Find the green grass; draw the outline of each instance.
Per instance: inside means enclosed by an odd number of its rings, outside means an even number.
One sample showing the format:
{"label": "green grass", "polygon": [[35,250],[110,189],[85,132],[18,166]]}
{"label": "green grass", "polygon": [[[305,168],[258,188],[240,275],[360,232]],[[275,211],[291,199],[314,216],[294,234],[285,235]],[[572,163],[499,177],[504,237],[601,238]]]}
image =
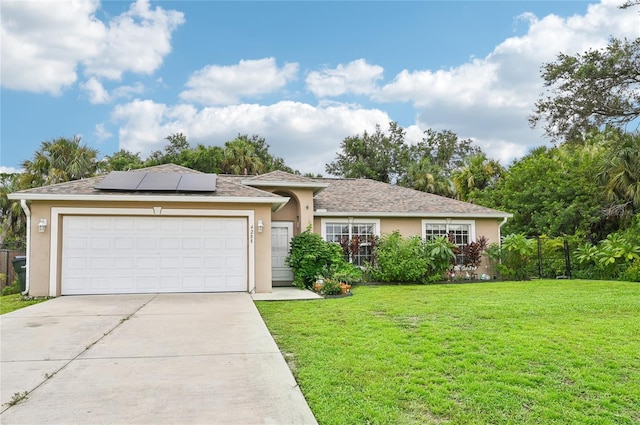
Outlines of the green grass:
{"label": "green grass", "polygon": [[11,295],[0,296],[0,315],[14,311],[28,306],[42,302],[49,298],[24,299],[21,294],[13,294]]}
{"label": "green grass", "polygon": [[358,286],[350,298],[290,302],[256,302],[258,308],[285,357],[320,424],[636,424],[640,423],[640,284],[619,282],[542,280],[538,281],[447,285]]}

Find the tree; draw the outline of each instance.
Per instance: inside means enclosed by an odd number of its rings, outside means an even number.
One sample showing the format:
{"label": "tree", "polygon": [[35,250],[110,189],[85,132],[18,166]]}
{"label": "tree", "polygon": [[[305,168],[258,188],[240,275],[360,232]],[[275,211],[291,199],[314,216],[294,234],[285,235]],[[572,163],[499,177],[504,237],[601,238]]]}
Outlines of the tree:
{"label": "tree", "polygon": [[222,172],[230,174],[243,175],[250,175],[259,174],[264,172],[264,164],[257,154],[253,145],[245,140],[237,139],[225,143],[222,165]]}
{"label": "tree", "polygon": [[29,188],[81,179],[93,176],[99,166],[96,160],[98,151],[81,143],[81,137],[75,136],[71,139],[60,138],[49,141],[42,142],[40,148],[35,153],[32,160],[26,160],[21,164],[25,171],[20,178],[20,187]]}
{"label": "tree", "polygon": [[183,133],[174,133],[165,138],[169,143],[164,147],[164,151],[156,151],[152,152],[145,162],[145,166],[151,166],[172,163],[179,164],[181,155],[190,148],[189,143],[186,137]]}
{"label": "tree", "polygon": [[104,160],[105,164],[105,168],[109,171],[124,171],[142,168],[144,164],[140,157],[138,153],[134,154],[126,150],[121,150],[109,156],[106,156]]}
{"label": "tree", "polygon": [[344,139],[341,144],[341,151],[336,155],[336,159],[325,166],[326,172],[333,175],[348,178],[367,178],[387,183],[396,183],[403,176],[408,158],[408,151],[404,141],[405,130],[394,122],[390,122],[388,133],[383,132],[378,124],[374,133],[370,134],[366,131],[361,135],[351,136]]}
{"label": "tree", "polygon": [[580,141],[588,130],[601,127],[605,125],[621,128],[640,117],[640,38],[633,40],[623,40],[612,38],[607,47],[601,50],[592,50],[573,56],[560,53],[556,61],[543,66],[542,76],[548,89],[536,103],[534,112],[529,118],[530,126],[535,127],[542,121],[546,122],[544,129],[547,135],[556,140],[563,138],[567,141]]}
{"label": "tree", "polygon": [[450,180],[446,175],[444,171],[440,166],[435,164],[429,157],[424,157],[417,162],[410,164],[405,178],[402,183],[403,186],[426,192],[449,197],[453,197],[453,187]]}
{"label": "tree", "polygon": [[615,205],[610,211],[616,211],[629,217],[640,210],[640,133],[630,134],[614,129],[609,129],[603,133],[607,149],[598,176],[600,182],[604,185],[609,200],[613,201]]}
{"label": "tree", "polygon": [[287,166],[283,158],[274,156],[269,151],[270,145],[266,143],[265,139],[255,134],[250,137],[244,133],[244,135],[238,134],[235,140],[241,140],[246,142],[253,146],[256,156],[260,158],[264,166],[264,172],[269,172],[279,170],[294,174],[294,170]]}
{"label": "tree", "polygon": [[610,232],[617,230],[621,223],[606,216],[604,212],[609,203],[602,185],[598,183],[594,177],[601,164],[605,149],[597,140],[590,136],[583,145],[564,145],[552,148],[542,147],[533,150],[524,157],[514,162],[502,178],[494,186],[473,193],[474,199],[479,204],[513,213],[514,217],[507,222],[503,229],[503,234],[514,233],[522,233],[528,236],[547,235],[551,237],[580,233],[597,241]]}
{"label": "tree", "polygon": [[457,134],[449,130],[439,131],[429,129],[424,132],[424,136],[421,142],[409,148],[410,158],[410,162],[418,162],[425,157],[429,157],[433,163],[442,169],[444,173],[447,177],[451,177],[453,172],[463,166],[466,158],[481,152],[480,148],[472,145],[472,139],[460,139]]}
{"label": "tree", "polygon": [[19,200],[8,200],[7,194],[17,191],[21,189],[19,184],[20,174],[10,174],[2,173],[0,176],[0,247],[11,241],[20,241],[24,239],[25,231],[25,218]]}
{"label": "tree", "polygon": [[504,174],[505,170],[499,162],[493,159],[488,159],[485,153],[478,153],[467,157],[463,167],[453,172],[453,183],[457,196],[464,201],[473,201],[473,194],[477,191],[481,191],[496,183],[501,177]]}

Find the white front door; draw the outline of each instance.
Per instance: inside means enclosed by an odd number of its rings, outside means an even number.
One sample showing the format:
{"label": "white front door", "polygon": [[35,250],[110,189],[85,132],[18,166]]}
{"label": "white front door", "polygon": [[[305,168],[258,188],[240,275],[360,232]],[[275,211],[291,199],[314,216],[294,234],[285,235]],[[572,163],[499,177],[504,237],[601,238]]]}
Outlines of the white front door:
{"label": "white front door", "polygon": [[276,221],[271,224],[271,233],[272,245],[271,249],[272,255],[272,280],[278,282],[293,282],[293,275],[291,269],[285,265],[285,260],[289,253],[290,243],[293,236],[293,222]]}
{"label": "white front door", "polygon": [[62,295],[92,294],[247,291],[247,218],[225,217],[85,216],[63,216],[62,257]]}

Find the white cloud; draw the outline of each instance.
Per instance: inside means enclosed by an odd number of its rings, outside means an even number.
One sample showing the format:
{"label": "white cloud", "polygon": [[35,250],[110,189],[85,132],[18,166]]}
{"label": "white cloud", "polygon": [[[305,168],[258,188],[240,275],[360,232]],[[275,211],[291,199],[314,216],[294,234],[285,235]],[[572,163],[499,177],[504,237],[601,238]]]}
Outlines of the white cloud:
{"label": "white cloud", "polygon": [[285,158],[288,165],[303,172],[324,173],[324,164],[333,160],[341,142],[345,137],[375,129],[376,123],[386,123],[391,121],[385,112],[375,109],[364,109],[342,104],[331,104],[320,108],[298,102],[284,101],[271,105],[242,104],[224,107],[206,107],[199,110],[189,105],[168,106],[147,100],[137,100],[117,107],[112,115],[112,119],[120,124],[119,148],[141,153],[144,157],[154,150],[163,148],[166,144],[165,137],[179,131],[186,135],[191,144],[220,145],[235,138],[238,133],[257,134],[265,138],[271,146],[271,153]]}
{"label": "white cloud", "polygon": [[[119,79],[124,72],[151,73],[159,67],[163,58],[171,50],[170,41],[172,31],[184,21],[183,14],[175,11],[167,11],[159,7],[151,10],[147,0],[138,0],[129,10],[106,24],[94,16],[101,5],[98,0],[31,1],[4,0],[0,4],[2,15],[0,34],[2,41],[1,58],[2,86],[10,89],[57,95],[77,81],[79,72],[83,72],[89,77]],[[89,88],[99,101],[101,95],[95,82],[88,81]]]}
{"label": "white cloud", "polygon": [[105,35],[94,54],[84,60],[87,74],[114,80],[119,80],[124,72],[132,72],[142,74],[152,74],[162,63],[163,59],[171,50],[171,36],[173,31],[184,22],[184,16],[181,12],[164,10],[160,7],[151,8],[148,0],[138,0],[131,5],[129,10],[110,21]]}
{"label": "white cloud", "polygon": [[236,65],[227,66],[209,65],[193,73],[186,84],[188,89],[179,94],[182,100],[199,103],[203,105],[227,105],[237,103],[244,98],[258,96],[274,92],[282,88],[290,81],[295,79],[299,68],[297,63],[286,63],[283,68],[278,68],[274,57],[255,60],[242,60]]}
{"label": "white cloud", "polygon": [[110,97],[107,91],[101,83],[94,76],[85,82],[80,84],[80,88],[86,92],[89,98],[90,103],[95,104],[104,104],[110,102]]}
{"label": "white cloud", "polygon": [[606,46],[610,36],[635,38],[640,36],[640,23],[637,14],[619,10],[618,0],[606,0],[599,4],[590,5],[586,14],[562,18],[552,14],[540,19],[528,13],[515,18],[529,23],[527,34],[506,39],[484,58],[471,60],[463,65],[444,70],[434,70],[402,71],[388,84],[375,94],[375,99],[382,102],[411,102],[418,111],[416,124],[419,128],[450,129],[461,137],[474,139],[489,155],[506,163],[523,154],[531,147],[545,143],[541,131],[530,129],[526,120],[544,86],[539,70],[544,63],[554,61],[560,52],[572,54]]}
{"label": "white cloud", "polygon": [[107,130],[104,123],[100,123],[95,126],[95,131],[94,133],[97,139],[103,141],[101,140],[106,140],[112,137],[112,133]]}
{"label": "white cloud", "polygon": [[337,96],[349,93],[361,95],[374,93],[377,89],[376,83],[383,78],[383,69],[381,66],[368,64],[365,59],[357,59],[345,65],[339,64],[336,68],[310,72],[306,78],[307,88],[318,97]]}
{"label": "white cloud", "polygon": [[0,173],[12,174],[17,173],[22,173],[24,169],[20,169],[13,167],[0,166]]}

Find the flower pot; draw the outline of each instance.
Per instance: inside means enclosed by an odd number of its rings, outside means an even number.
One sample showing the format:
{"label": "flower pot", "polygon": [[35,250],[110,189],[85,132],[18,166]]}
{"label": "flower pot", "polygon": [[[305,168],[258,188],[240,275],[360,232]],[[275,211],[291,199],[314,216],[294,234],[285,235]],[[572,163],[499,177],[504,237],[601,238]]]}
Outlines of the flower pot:
{"label": "flower pot", "polygon": [[321,290],[323,286],[323,282],[319,281],[316,281],[314,285],[314,290],[319,293]]}
{"label": "flower pot", "polygon": [[340,284],[341,290],[341,294],[345,294],[349,292],[350,292],[351,285],[349,284],[342,283]]}

